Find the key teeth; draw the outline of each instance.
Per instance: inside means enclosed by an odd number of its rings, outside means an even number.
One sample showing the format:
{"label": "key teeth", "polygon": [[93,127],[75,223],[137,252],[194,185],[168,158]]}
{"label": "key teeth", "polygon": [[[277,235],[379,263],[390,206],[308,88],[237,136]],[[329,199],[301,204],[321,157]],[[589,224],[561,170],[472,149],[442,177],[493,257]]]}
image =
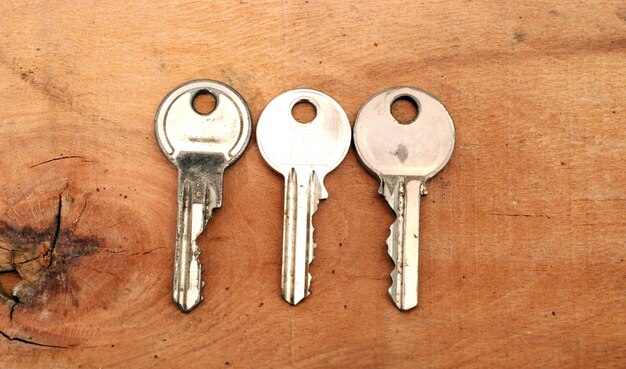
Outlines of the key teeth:
{"label": "key teeth", "polygon": [[393,291],[396,284],[396,277],[398,270],[396,261],[393,256],[392,245],[393,232],[393,228],[398,219],[396,214],[396,218],[389,228],[390,230],[390,234],[386,240],[387,248],[387,252],[394,265],[394,267],[390,274],[391,284],[388,290],[389,295],[397,306],[399,306],[400,301],[398,301],[396,295]]}
{"label": "key teeth", "polygon": [[[311,293],[310,288],[312,280],[312,276],[310,272],[307,272],[307,280],[306,289],[304,297],[308,297]],[[308,261],[308,266],[307,270],[309,270],[310,266],[313,261],[315,257],[313,250],[317,247],[317,245],[315,241],[313,241],[310,255]],[[313,233],[314,231],[314,227],[312,231]]]}
{"label": "key teeth", "polygon": [[[311,246],[307,270],[310,270],[310,266],[315,257],[314,251],[317,247],[317,244],[314,238],[315,230],[312,220],[315,213],[318,209],[320,200],[327,199],[328,194],[322,181],[324,179],[319,177],[315,171],[313,171],[309,179],[309,187],[311,191],[311,195],[313,198],[310,211],[311,215]],[[305,294],[305,298],[311,294],[310,288],[312,280],[311,272],[307,271],[307,284]]]}
{"label": "key teeth", "polygon": [[388,290],[389,295],[398,307],[400,303],[396,293],[394,293],[394,289],[397,285],[396,277],[398,273],[398,266],[393,254],[393,245],[394,229],[400,220],[396,207],[394,205],[396,201],[397,193],[397,183],[392,183],[382,178],[379,191],[385,198],[388,204],[394,213],[395,218],[389,227],[389,235],[386,240],[387,248],[387,252],[394,265],[394,267],[390,274],[391,284]]}
{"label": "key teeth", "polygon": [[[397,290],[399,281],[397,279],[401,271],[397,261],[394,256],[394,252],[393,248],[394,242],[394,229],[399,227],[399,223],[404,222],[403,215],[403,208],[407,204],[403,204],[399,198],[405,190],[402,183],[392,178],[382,180],[380,191],[384,197],[394,213],[395,218],[389,228],[389,235],[385,242],[387,245],[387,252],[394,265],[394,267],[390,274],[391,282],[388,292],[391,298],[398,309],[402,311],[407,311],[417,306],[417,303],[407,306],[403,305],[402,292]],[[398,243],[397,247],[405,247],[402,241],[401,235],[397,235],[401,238],[395,241]]]}
{"label": "key teeth", "polygon": [[391,280],[391,284],[388,290],[389,295],[393,301],[396,306],[400,309],[402,309],[401,304],[401,299],[399,299],[396,292],[393,291],[397,288],[397,282],[396,277],[398,274],[398,268],[397,263],[393,255],[392,246],[393,232],[393,228],[398,220],[397,214],[396,216],[396,220],[391,224],[390,229],[390,234],[386,241],[388,254],[394,265],[394,267],[390,274],[389,273]]}

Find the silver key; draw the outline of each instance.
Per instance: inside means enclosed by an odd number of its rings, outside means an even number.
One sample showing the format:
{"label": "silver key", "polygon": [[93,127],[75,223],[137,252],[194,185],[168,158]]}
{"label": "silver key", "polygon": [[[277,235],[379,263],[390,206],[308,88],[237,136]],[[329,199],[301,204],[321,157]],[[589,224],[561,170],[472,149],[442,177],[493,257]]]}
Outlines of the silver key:
{"label": "silver key", "polygon": [[[427,194],[425,185],[427,181],[441,171],[451,157],[455,143],[455,127],[447,110],[435,97],[421,90],[410,87],[397,87],[381,91],[364,104],[357,116],[354,129],[354,141],[359,156],[366,167],[380,178],[379,194],[383,195],[396,214],[397,218],[390,228],[391,234],[387,240],[388,252],[396,265],[391,274],[392,282],[389,293],[399,310],[408,310],[417,306],[418,302],[419,222],[420,212],[420,197]],[[418,116],[409,124],[400,124],[391,113],[391,105],[399,98],[408,98],[413,100],[418,108]]]}
{"label": "silver key", "polygon": [[[223,178],[225,168],[239,158],[248,145],[252,129],[250,113],[244,100],[237,92],[228,86],[219,82],[210,80],[197,80],[188,82],[176,88],[165,97],[157,112],[155,122],[155,133],[161,149],[165,155],[178,169],[178,208],[176,246],[174,266],[173,291],[173,299],[182,311],[188,312],[202,301],[201,288],[205,285],[201,278],[202,268],[199,258],[200,250],[196,242],[197,237],[201,234],[207,222],[211,218],[213,209],[221,207]],[[199,94],[208,92],[215,97],[215,109],[207,114],[197,113],[193,106],[194,99]]]}
{"label": "silver key", "polygon": [[[314,90],[301,89],[286,92],[273,99],[264,110],[259,119],[257,129],[257,142],[263,157],[270,166],[285,177],[285,186],[282,273],[282,296],[288,303],[295,305],[310,294],[310,280],[309,265],[313,258],[314,246],[312,217],[317,208],[319,200],[328,198],[328,194],[323,182],[326,175],[340,164],[349,149],[351,138],[351,129],[347,116],[339,104],[329,96]],[[302,101],[311,103],[316,109],[317,116],[309,123],[304,124],[296,121],[292,115],[293,106]]]}

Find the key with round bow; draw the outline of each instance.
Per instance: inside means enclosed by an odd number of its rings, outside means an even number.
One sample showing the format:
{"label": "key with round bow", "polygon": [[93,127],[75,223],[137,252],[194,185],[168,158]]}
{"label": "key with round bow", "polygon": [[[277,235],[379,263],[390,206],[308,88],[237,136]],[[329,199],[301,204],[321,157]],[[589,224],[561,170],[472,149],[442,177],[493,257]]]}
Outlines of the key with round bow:
{"label": "key with round bow", "polygon": [[[238,93],[227,85],[211,80],[197,80],[188,82],[176,88],[165,97],[156,114],[155,129],[158,143],[165,156],[178,168],[178,211],[173,286],[173,299],[182,311],[188,312],[202,301],[201,289],[204,285],[202,278],[202,266],[199,259],[200,253],[196,240],[211,217],[213,209],[221,207],[224,170],[241,156],[249,142],[252,130],[251,117],[246,103]],[[198,112],[194,107],[194,99],[203,94],[211,94],[215,100],[214,110],[210,112]]]}
{"label": "key with round bow", "polygon": [[[313,258],[314,247],[312,218],[320,200],[329,197],[323,182],[326,175],[340,164],[348,151],[351,139],[351,130],[347,116],[339,104],[329,96],[314,90],[301,89],[286,92],[273,99],[262,112],[257,127],[257,140],[262,156],[271,167],[284,176],[285,181],[282,268],[282,296],[288,303],[295,305],[310,294],[311,276],[309,272],[309,265]],[[317,115],[309,123],[299,123],[292,114],[293,107],[300,102],[310,103],[315,109]]]}
{"label": "key with round bow", "polygon": [[[357,116],[354,129],[354,139],[357,152],[364,165],[380,179],[379,193],[383,196],[394,211],[397,218],[390,228],[391,234],[387,240],[388,252],[396,265],[391,274],[392,282],[389,293],[395,304],[401,310],[408,310],[418,305],[419,236],[420,198],[427,193],[426,182],[442,170],[451,157],[455,143],[455,128],[449,113],[440,101],[424,91],[410,87],[397,87],[381,91],[364,104]],[[417,115],[409,124],[401,124],[392,114],[391,107],[398,99],[407,99],[416,105]]]}

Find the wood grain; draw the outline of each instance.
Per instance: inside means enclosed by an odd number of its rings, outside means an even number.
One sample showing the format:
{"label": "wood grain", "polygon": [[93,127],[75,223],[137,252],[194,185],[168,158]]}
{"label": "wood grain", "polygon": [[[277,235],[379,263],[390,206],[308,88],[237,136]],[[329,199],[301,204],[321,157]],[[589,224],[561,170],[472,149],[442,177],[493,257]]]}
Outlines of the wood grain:
{"label": "wood grain", "polygon": [[[3,2],[0,6],[0,187],[0,285],[5,292],[0,313],[0,368],[406,367],[443,368],[625,368],[626,362],[626,169],[625,165],[626,5],[618,1],[549,2],[454,1],[217,1],[135,3],[117,1]],[[438,96],[449,108],[457,126],[457,146],[451,162],[429,185],[429,194],[422,202],[420,307],[406,314],[396,310],[387,295],[392,267],[384,243],[394,216],[377,192],[377,182],[359,163],[353,150],[326,182],[330,195],[315,215],[316,258],[312,265],[312,295],[295,309],[282,301],[279,294],[282,226],[282,179],[263,162],[254,138],[245,155],[226,172],[224,205],[210,222],[200,241],[207,285],[203,304],[190,314],[181,314],[170,299],[175,226],[176,170],[158,150],[153,133],[153,117],[162,97],[180,82],[207,77],[228,83],[246,98],[255,122],[267,101],[285,90],[304,87],[319,89],[338,99],[352,121],[364,100],[382,88],[397,85],[416,85]]]}

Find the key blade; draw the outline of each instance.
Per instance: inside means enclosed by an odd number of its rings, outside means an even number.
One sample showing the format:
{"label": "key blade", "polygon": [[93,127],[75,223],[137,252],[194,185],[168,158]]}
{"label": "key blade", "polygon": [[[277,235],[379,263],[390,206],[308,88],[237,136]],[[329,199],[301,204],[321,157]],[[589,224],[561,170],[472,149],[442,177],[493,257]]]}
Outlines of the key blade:
{"label": "key blade", "polygon": [[388,252],[394,263],[395,267],[390,274],[392,282],[388,292],[398,309],[405,311],[416,307],[418,303],[419,257],[419,231],[420,199],[425,190],[422,180],[414,177],[394,176],[384,176],[382,180],[381,193],[396,215],[396,219],[390,227],[390,235],[387,240]]}
{"label": "key blade", "polygon": [[313,214],[317,209],[320,199],[324,199],[327,193],[315,170],[308,168],[292,168],[285,179],[284,231],[283,242],[282,287],[282,297],[290,304],[295,305],[310,294],[310,288],[311,276],[309,272],[309,266],[314,257],[314,249],[316,245],[313,238],[314,227],[312,221]]}
{"label": "key blade", "polygon": [[199,259],[201,252],[196,240],[203,231],[208,221],[212,216],[213,209],[220,207],[224,169],[226,165],[223,158],[218,155],[209,156],[195,153],[181,153],[177,159],[177,165],[179,169],[178,198],[178,223],[174,268],[173,291],[173,299],[182,311],[189,312],[202,301],[201,289],[204,285],[202,278],[202,266]]}
{"label": "key blade", "polygon": [[180,211],[178,226],[176,252],[174,265],[175,265],[173,293],[173,299],[182,311],[188,312],[200,303],[202,299],[201,294],[201,289],[203,285],[202,276],[202,267],[199,258],[201,252],[196,242],[197,237],[201,234],[207,221],[210,216],[205,216],[205,205],[192,202],[192,186],[189,181],[185,181],[183,185],[178,188],[182,188],[183,207]]}

